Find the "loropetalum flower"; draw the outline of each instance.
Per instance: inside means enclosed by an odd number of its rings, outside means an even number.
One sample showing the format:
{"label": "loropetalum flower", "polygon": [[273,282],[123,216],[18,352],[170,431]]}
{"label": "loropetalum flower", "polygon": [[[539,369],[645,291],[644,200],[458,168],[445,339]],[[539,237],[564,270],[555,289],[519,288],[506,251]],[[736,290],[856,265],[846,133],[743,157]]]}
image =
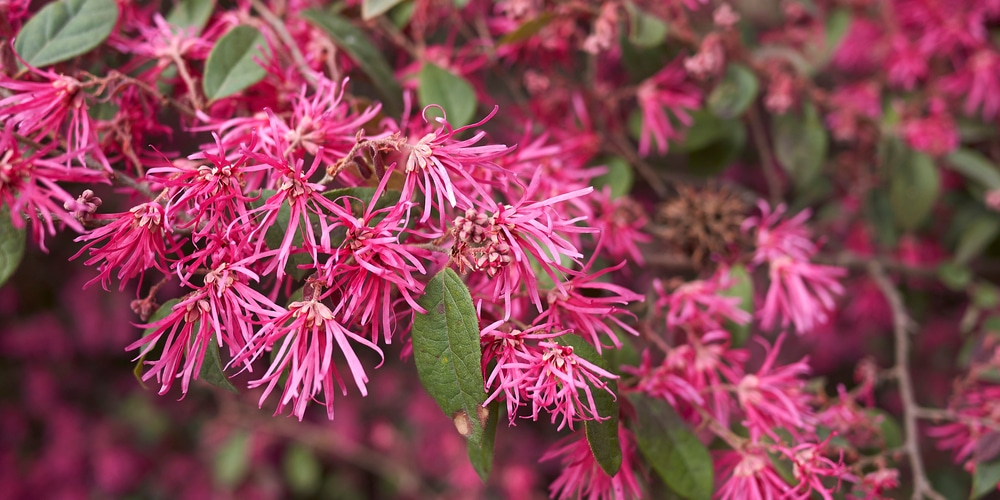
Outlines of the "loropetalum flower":
{"label": "loropetalum flower", "polygon": [[261,406],[283,378],[287,376],[275,414],[282,413],[287,405],[291,405],[291,413],[302,420],[309,402],[321,396],[329,418],[334,419],[334,399],[337,387],[346,395],[347,389],[334,360],[334,350],[345,359],[354,382],[361,394],[367,395],[368,376],[353,344],[359,344],[371,349],[384,359],[383,351],[369,340],[349,330],[335,318],[333,311],[324,302],[324,295],[318,283],[307,287],[302,300],[290,303],[286,311],[258,331],[241,354],[236,357],[236,361],[250,363],[265,352],[274,351],[273,359],[267,371],[258,379],[250,383],[251,387],[265,386],[260,399]]}
{"label": "loropetalum flower", "polygon": [[743,225],[744,232],[754,228],[756,235],[756,248],[753,259],[753,264],[768,263],[770,281],[763,308],[756,312],[763,328],[769,329],[777,325],[786,326],[793,324],[799,334],[808,333],[828,321],[830,312],[835,308],[835,297],[843,293],[844,289],[838,280],[846,274],[846,270],[833,266],[815,264],[810,261],[819,249],[810,238],[805,222],[810,215],[808,211],[801,212],[793,218],[781,220],[786,210],[782,204],[772,211],[766,202],[762,201],[758,203],[762,216],[748,218]]}
{"label": "loropetalum flower", "polygon": [[488,388],[496,385],[487,399],[486,404],[504,395],[511,425],[514,424],[516,412],[522,401],[531,407],[531,418],[537,421],[543,409],[550,413],[552,424],[559,420],[558,430],[568,426],[572,430],[576,422],[591,420],[606,420],[609,415],[600,415],[594,397],[594,391],[603,390],[615,397],[607,383],[620,377],[575,354],[573,347],[549,340],[568,333],[566,331],[550,332],[539,326],[525,331],[511,330],[504,332],[503,321],[498,321],[483,329],[482,338],[488,357],[483,357],[484,369],[490,360],[496,360],[496,366],[486,378]]}
{"label": "loropetalum flower", "polygon": [[563,500],[575,498],[586,498],[590,500],[625,500],[642,498],[643,494],[637,479],[636,447],[631,433],[623,426],[619,426],[619,440],[621,444],[622,460],[619,470],[614,476],[609,476],[597,462],[585,436],[578,433],[568,436],[554,446],[541,457],[540,461],[559,459],[562,466],[560,475],[549,487],[551,497]]}
{"label": "loropetalum flower", "polygon": [[668,294],[661,280],[654,281],[653,286],[658,295],[656,306],[666,312],[666,324],[668,329],[692,328],[700,332],[721,329],[724,321],[728,320],[740,325],[750,323],[751,315],[740,308],[740,297],[725,297],[720,293],[734,285],[727,272],[719,272],[708,280],[696,280],[684,283]]}
{"label": "loropetalum flower", "polygon": [[92,170],[81,167],[64,165],[65,155],[50,156],[55,146],[48,146],[27,152],[18,144],[11,125],[0,125],[0,208],[8,209],[14,228],[25,228],[25,220],[30,221],[32,240],[45,251],[44,239],[46,234],[52,235],[56,234],[56,222],[61,223],[78,232],[83,232],[84,228],[74,216],[67,212],[66,204],[75,205],[75,200],[58,182],[93,183],[104,179]]}
{"label": "loropetalum flower", "polygon": [[638,151],[643,157],[651,153],[655,146],[655,152],[662,155],[668,151],[669,141],[682,135],[672,124],[668,111],[684,126],[690,126],[693,121],[688,111],[696,109],[701,105],[701,95],[698,88],[687,81],[687,74],[683,68],[681,59],[677,59],[640,84],[636,95],[643,119],[643,130],[639,140]]}
{"label": "loropetalum flower", "polygon": [[721,500],[732,500],[751,499],[770,500],[784,498],[792,496],[794,489],[782,479],[764,448],[760,446],[750,446],[743,450],[730,450],[717,452],[715,457],[716,477],[722,482],[714,497]]}
{"label": "loropetalum flower", "polygon": [[98,264],[99,275],[86,284],[89,285],[100,280],[106,290],[111,280],[112,274],[117,268],[117,277],[120,281],[119,289],[123,290],[129,279],[142,275],[148,269],[154,268],[166,275],[170,274],[167,263],[167,256],[177,251],[180,245],[174,239],[170,232],[163,206],[155,202],[139,204],[126,212],[113,214],[99,214],[92,218],[98,221],[107,221],[106,225],[96,228],[78,237],[76,241],[88,242],[72,258],[77,258],[85,252],[89,252],[89,258],[85,261],[86,265]]}

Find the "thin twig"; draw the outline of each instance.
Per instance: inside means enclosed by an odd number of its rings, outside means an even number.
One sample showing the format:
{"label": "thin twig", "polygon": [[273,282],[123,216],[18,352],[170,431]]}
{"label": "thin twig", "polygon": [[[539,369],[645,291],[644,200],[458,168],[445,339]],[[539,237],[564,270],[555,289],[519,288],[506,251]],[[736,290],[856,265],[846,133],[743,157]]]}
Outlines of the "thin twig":
{"label": "thin twig", "polygon": [[909,459],[913,477],[913,500],[919,500],[926,497],[936,500],[944,500],[944,497],[933,489],[926,475],[922,459],[918,434],[918,405],[915,398],[912,380],[908,371],[911,321],[899,292],[886,273],[884,267],[877,261],[871,261],[868,267],[870,275],[884,295],[890,306],[893,313],[895,351],[895,365],[896,377],[903,406],[903,419],[906,439],[903,448]]}
{"label": "thin twig", "polygon": [[259,0],[251,0],[251,6],[271,28],[286,47],[290,54],[294,63],[309,85],[315,88],[317,83],[316,79],[308,65],[297,44],[285,27],[285,23],[274,14],[264,3]]}

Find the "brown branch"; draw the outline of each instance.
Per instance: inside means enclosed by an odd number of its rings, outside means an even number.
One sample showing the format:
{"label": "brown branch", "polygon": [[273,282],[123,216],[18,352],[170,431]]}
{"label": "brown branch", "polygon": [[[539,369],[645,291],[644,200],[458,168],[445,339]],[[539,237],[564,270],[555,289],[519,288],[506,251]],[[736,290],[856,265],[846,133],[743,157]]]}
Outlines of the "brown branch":
{"label": "brown branch", "polygon": [[913,500],[919,500],[925,497],[935,500],[944,500],[944,497],[933,489],[926,475],[920,449],[918,431],[918,405],[915,398],[912,379],[908,370],[910,345],[909,336],[912,323],[899,292],[886,273],[884,267],[877,261],[871,261],[868,267],[870,275],[884,295],[890,306],[893,313],[895,351],[895,364],[896,378],[903,407],[903,415],[905,438],[903,449],[908,457],[913,477]]}
{"label": "brown branch", "polygon": [[776,164],[775,158],[772,152],[758,111],[755,106],[751,106],[748,111],[747,115],[751,134],[758,151],[763,172],[767,184],[769,201],[773,207],[782,201],[782,190],[780,176],[775,168]]}

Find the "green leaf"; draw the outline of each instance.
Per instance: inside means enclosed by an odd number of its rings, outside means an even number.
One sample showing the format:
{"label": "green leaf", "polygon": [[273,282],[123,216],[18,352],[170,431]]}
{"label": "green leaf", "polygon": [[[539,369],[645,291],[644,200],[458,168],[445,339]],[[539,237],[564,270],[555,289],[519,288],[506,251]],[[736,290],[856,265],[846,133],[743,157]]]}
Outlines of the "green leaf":
{"label": "green leaf", "polygon": [[393,23],[398,29],[403,29],[408,25],[414,15],[416,3],[412,0],[406,0],[388,11],[387,15]]}
{"label": "green leaf", "polygon": [[492,469],[497,425],[499,418],[499,401],[492,401],[489,406],[481,409],[486,412],[480,414],[486,416],[486,422],[483,432],[483,438],[478,445],[471,440],[467,441],[467,453],[471,463],[482,481],[486,482]]}
{"label": "green leaf", "polygon": [[557,17],[551,12],[546,11],[534,18],[524,22],[516,29],[506,34],[498,40],[497,45],[502,45],[521,42],[526,40],[538,33],[553,20]]}
{"label": "green leaf", "polygon": [[431,63],[424,63],[419,75],[419,84],[417,90],[419,102],[424,107],[435,104],[441,106],[446,114],[449,123],[456,127],[464,126],[470,123],[475,113],[477,105],[477,97],[471,84],[464,78]]}
{"label": "green leaf", "polygon": [[339,48],[344,50],[369,78],[381,94],[383,107],[388,114],[398,116],[402,111],[402,88],[396,80],[392,69],[381,52],[369,37],[365,31],[355,26],[348,20],[335,14],[318,10],[305,10],[300,15],[314,26],[326,32]]}
{"label": "green leaf", "polygon": [[[728,288],[720,292],[720,295],[727,297],[736,297],[740,299],[739,308],[753,315],[753,281],[745,266],[738,264],[731,267],[729,271],[729,277],[732,281],[732,285]],[[725,326],[726,330],[730,332],[732,336],[732,343],[735,348],[744,345],[749,336],[752,321],[742,325],[737,324],[727,319]]]}
{"label": "green leaf", "polygon": [[31,17],[18,33],[14,44],[15,50],[27,64],[36,67],[48,66],[86,53],[98,46],[108,37],[116,25],[120,10],[115,0],[60,0],[48,4]]}
{"label": "green leaf", "polygon": [[742,115],[753,102],[757,95],[759,88],[759,81],[752,71],[745,66],[737,63],[733,63],[727,66],[725,74],[723,78],[708,97],[708,107],[715,115],[723,119],[733,119]]}
{"label": "green leaf", "polygon": [[285,453],[283,461],[284,476],[291,491],[298,496],[306,496],[314,494],[319,488],[322,477],[322,466],[312,451],[298,444],[291,444]]}
{"label": "green leaf", "polygon": [[948,288],[955,291],[960,291],[965,289],[971,281],[973,276],[971,271],[968,266],[952,262],[945,262],[938,267],[937,271],[938,279]]}
{"label": "green leaf", "polygon": [[442,409],[454,422],[459,433],[477,446],[482,445],[486,422],[480,420],[481,408],[487,397],[481,366],[480,331],[477,314],[468,289],[459,276],[451,268],[446,268],[431,279],[426,286],[424,294],[417,303],[426,310],[426,314],[415,314],[412,329],[413,356],[421,383]]}
{"label": "green leaf", "polygon": [[182,28],[196,28],[194,33],[199,34],[210,18],[215,8],[215,0],[181,0],[176,2],[166,17],[166,21],[174,26]]}
{"label": "green leaf", "polygon": [[806,104],[802,115],[792,112],[773,117],[772,132],[776,159],[792,178],[797,188],[801,189],[808,185],[821,173],[828,147],[828,138],[818,113],[813,106]]}
{"label": "green leaf", "polygon": [[0,286],[4,285],[8,279],[12,276],[19,266],[24,254],[26,243],[26,233],[25,228],[16,228],[13,224],[9,208],[5,206],[0,208]]}
{"label": "green leaf", "polygon": [[205,64],[205,70],[202,85],[205,96],[211,100],[227,97],[243,90],[263,79],[266,75],[266,70],[254,60],[263,58],[263,49],[266,45],[266,40],[256,28],[242,25],[233,28],[217,41],[211,51]]}
{"label": "green leaf", "polygon": [[851,22],[851,15],[848,9],[842,8],[836,8],[831,11],[827,18],[826,27],[826,43],[825,50],[826,58],[832,57],[839,47],[847,33]]}
{"label": "green leaf", "polygon": [[889,192],[890,202],[896,224],[902,229],[911,231],[917,228],[929,215],[935,203],[941,188],[938,170],[929,156],[910,150],[906,148],[897,161],[890,165],[889,173],[890,177]]}
{"label": "green leaf", "polygon": [[362,18],[365,22],[385,13],[404,0],[362,0],[361,8]]}
{"label": "green leaf", "polygon": [[970,498],[974,500],[981,498],[990,493],[996,492],[998,484],[1000,481],[1000,461],[991,461],[993,462],[978,463],[973,474],[973,483]]}
{"label": "green leaf", "polygon": [[595,190],[601,190],[606,186],[610,186],[611,197],[615,199],[628,195],[632,188],[634,181],[634,173],[630,164],[620,157],[608,157],[595,162],[598,164],[603,165],[607,168],[607,172],[593,179],[592,184]]}
{"label": "green leaf", "polygon": [[986,310],[990,310],[996,307],[1000,301],[1000,290],[994,285],[988,282],[984,281],[977,283],[971,291],[972,303],[978,308]]}
{"label": "green leaf", "polygon": [[961,230],[961,234],[955,251],[954,262],[958,264],[966,264],[984,251],[1000,232],[1000,217],[990,213],[982,213],[977,216]]}
{"label": "green leaf", "polygon": [[694,174],[705,177],[714,176],[718,174],[737,160],[744,149],[746,142],[746,130],[742,122],[735,120],[720,121],[721,127],[716,133],[722,134],[714,141],[705,146],[688,153],[688,168]]}
{"label": "green leaf", "polygon": [[669,30],[667,24],[657,17],[642,10],[632,2],[626,2],[625,6],[629,19],[629,41],[634,45],[641,48],[647,48],[655,46],[661,43],[665,40]]}
{"label": "green leaf", "polygon": [[[607,474],[613,477],[619,470],[622,460],[622,453],[619,438],[619,405],[616,398],[602,388],[593,387],[592,392],[597,410],[600,417],[610,417],[602,421],[592,420],[585,421],[585,430],[588,443],[596,461]],[[573,334],[567,334],[556,338],[557,342],[572,347],[574,354],[606,370],[609,369],[607,362],[601,357],[593,346],[577,335]],[[613,380],[608,380],[608,387],[613,393],[618,394],[617,382]]]}
{"label": "green leaf", "polygon": [[242,482],[248,471],[250,462],[250,455],[249,451],[250,437],[248,433],[238,429],[224,442],[216,452],[213,464],[213,475],[216,483],[230,490]]}
{"label": "green leaf", "polygon": [[977,152],[969,149],[958,149],[945,157],[945,164],[957,171],[969,180],[980,184],[989,190],[1000,189],[1000,172],[992,162],[984,156]]}
{"label": "green leaf", "polygon": [[639,395],[634,395],[629,397],[637,413],[637,420],[634,430],[638,446],[642,454],[661,478],[673,491],[690,500],[707,500],[711,498],[713,487],[713,475],[712,460],[708,450],[702,442],[697,438],[669,404],[662,400],[649,398]]}
{"label": "green leaf", "polygon": [[898,421],[889,413],[884,410],[875,408],[866,410],[868,417],[873,421],[877,419],[884,443],[884,449],[895,449],[902,446],[904,437],[902,428]]}
{"label": "green leaf", "polygon": [[208,342],[205,353],[199,373],[198,378],[214,386],[228,390],[234,393],[239,392],[235,386],[230,382],[223,369],[219,349],[214,336]]}

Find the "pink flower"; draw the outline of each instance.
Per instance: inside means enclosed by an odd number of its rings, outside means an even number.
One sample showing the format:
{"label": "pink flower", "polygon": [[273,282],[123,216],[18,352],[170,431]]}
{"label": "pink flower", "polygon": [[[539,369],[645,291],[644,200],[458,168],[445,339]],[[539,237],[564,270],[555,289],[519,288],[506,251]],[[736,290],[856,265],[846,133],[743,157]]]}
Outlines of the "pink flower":
{"label": "pink flower", "polygon": [[860,126],[865,122],[873,122],[882,115],[879,87],[875,83],[868,82],[854,85],[839,87],[830,97],[830,105],[831,111],[826,118],[826,123],[837,140],[844,141],[850,141],[857,138]]}
{"label": "pink flower", "polygon": [[717,490],[715,498],[722,500],[740,500],[744,499],[767,500],[777,500],[790,497],[795,489],[783,480],[775,469],[765,450],[754,445],[743,450],[717,452],[715,462],[717,480],[722,481],[722,485]]}
{"label": "pink flower", "polygon": [[597,218],[593,221],[593,225],[601,230],[603,249],[611,260],[618,261],[629,259],[631,263],[640,265],[644,264],[644,258],[637,244],[652,242],[651,236],[643,231],[649,222],[644,209],[638,202],[627,196],[611,199],[609,188],[605,187],[602,192],[597,192],[591,197],[597,207]]}
{"label": "pink flower", "polygon": [[904,36],[898,35],[893,38],[890,51],[886,61],[887,78],[891,86],[908,91],[913,90],[918,82],[922,80],[927,76],[928,71],[927,58]]}
{"label": "pink flower", "polygon": [[621,307],[636,301],[643,301],[644,297],[624,287],[611,283],[599,281],[600,277],[620,269],[625,263],[609,267],[596,272],[590,271],[599,252],[595,252],[588,264],[570,279],[562,284],[562,292],[558,288],[549,291],[548,298],[549,307],[535,319],[534,324],[545,324],[552,330],[563,330],[568,329],[588,340],[601,353],[603,348],[600,338],[601,333],[607,335],[616,349],[621,349],[621,344],[611,324],[632,335],[639,336],[639,332],[622,321],[617,315],[632,315]]}
{"label": "pink flower", "polygon": [[637,93],[638,104],[642,113],[643,121],[642,134],[639,139],[638,152],[643,156],[650,155],[651,147],[655,142],[656,152],[661,155],[667,153],[670,140],[681,136],[673,126],[668,111],[685,126],[689,126],[693,121],[687,110],[696,110],[701,104],[701,94],[695,86],[687,82],[686,75],[679,58],[640,84]]}
{"label": "pink flower", "polygon": [[[825,500],[832,500],[834,492],[840,489],[840,482],[845,479],[853,481],[857,478],[852,475],[843,462],[843,451],[841,451],[837,462],[823,455],[823,451],[828,447],[833,434],[820,443],[803,443],[791,448],[778,446],[780,452],[785,455],[793,463],[793,476],[799,482],[796,488],[803,495],[813,496],[817,494]],[[829,486],[822,481],[828,478],[832,478],[837,480],[836,486]]]}
{"label": "pink flower", "polygon": [[950,77],[944,87],[955,96],[965,96],[964,112],[968,115],[973,115],[981,109],[982,118],[988,121],[995,117],[1000,111],[1000,55],[988,48],[983,48],[968,58],[964,67]]}
{"label": "pink flower", "polygon": [[337,321],[329,307],[322,303],[322,299],[307,286],[306,295],[313,295],[307,300],[292,302],[285,313],[277,317],[257,333],[245,350],[234,362],[251,362],[265,352],[273,350],[273,359],[267,371],[260,379],[250,382],[250,388],[266,385],[259,402],[261,406],[287,372],[287,378],[275,414],[281,413],[287,405],[292,404],[291,413],[302,420],[308,403],[321,394],[329,419],[335,418],[333,406],[336,384],[346,396],[347,389],[334,362],[334,351],[338,350],[346,360],[354,381],[360,393],[366,397],[368,379],[363,365],[350,341],[366,346],[384,358],[382,351],[372,342],[348,330]]}
{"label": "pink flower", "polygon": [[76,206],[75,199],[56,182],[68,182],[91,183],[99,181],[106,182],[97,172],[80,167],[68,167],[62,164],[65,156],[45,158],[55,147],[55,143],[25,155],[13,134],[13,126],[0,127],[0,208],[9,207],[12,224],[17,228],[25,228],[25,219],[31,222],[31,237],[45,252],[44,234],[55,235],[57,220],[76,231],[83,232],[84,228],[74,216],[67,212],[65,205]]}
{"label": "pink flower", "polygon": [[838,280],[846,275],[846,270],[838,267],[815,264],[786,257],[778,257],[770,262],[770,282],[763,307],[758,312],[762,329],[770,329],[780,323],[783,328],[793,323],[799,334],[809,333],[829,320],[829,313],[836,308],[835,296],[843,294],[845,290]]}
{"label": "pink flower", "polygon": [[741,229],[745,232],[756,227],[756,248],[752,263],[757,264],[783,256],[787,256],[797,260],[808,260],[819,250],[810,238],[809,231],[805,224],[811,213],[809,210],[804,210],[792,218],[782,220],[787,210],[785,204],[780,204],[772,211],[769,204],[762,200],[757,203],[762,215],[747,218],[741,225]]}
{"label": "pink flower", "polygon": [[47,80],[42,82],[31,82],[12,79],[0,74],[0,87],[12,91],[11,95],[0,100],[0,117],[10,128],[16,128],[17,133],[40,141],[51,133],[65,139],[69,152],[66,159],[75,158],[82,162],[85,154],[97,161],[108,171],[112,169],[98,145],[96,132],[89,114],[82,83],[72,77],[38,69],[29,66],[30,73]]}
{"label": "pink flower", "polygon": [[756,373],[743,373],[742,367],[726,367],[723,372],[730,382],[736,385],[735,392],[745,417],[745,423],[753,440],[765,434],[779,442],[780,439],[773,429],[784,428],[795,438],[803,431],[809,431],[813,428],[815,419],[809,404],[810,398],[804,391],[805,377],[810,371],[806,358],[794,363],[782,366],[775,366],[784,338],[782,334],[769,349],[765,341],[758,339],[767,351],[766,359]]}
{"label": "pink flower", "polygon": [[724,297],[721,292],[733,285],[727,275],[720,272],[710,280],[696,280],[685,283],[670,293],[666,292],[662,282],[658,279],[653,281],[653,286],[659,297],[656,302],[656,307],[665,310],[667,329],[687,328],[699,332],[721,329],[724,321],[728,320],[740,325],[750,323],[751,315],[740,308],[740,297]]}
{"label": "pink flower", "polygon": [[[190,293],[173,306],[170,311],[164,318],[149,324],[139,326],[152,331],[125,349],[132,350],[142,347],[136,359],[152,366],[142,377],[143,382],[155,377],[160,385],[159,395],[167,394],[176,378],[181,378],[181,394],[187,394],[191,380],[198,378],[206,351],[212,338],[219,331],[212,319],[218,318],[218,310],[213,311],[211,303],[207,300],[208,290],[202,289]],[[154,361],[145,361],[145,357],[150,354],[162,338],[165,338],[159,358]],[[221,337],[216,341],[221,343]]]}
{"label": "pink flower", "polygon": [[936,157],[950,153],[959,146],[959,136],[957,126],[941,100],[933,99],[930,105],[930,113],[924,117],[912,117],[905,119],[902,125],[902,134],[907,143],[914,149]]}
{"label": "pink flower", "polygon": [[[118,269],[117,277],[120,281],[120,290],[124,289],[126,282],[131,278],[142,275],[147,269],[155,268],[166,275],[170,274],[166,261],[168,255],[178,250],[179,246],[167,230],[168,226],[164,209],[159,203],[151,202],[137,205],[127,212],[95,216],[94,220],[108,220],[108,224],[90,231],[74,240],[88,242],[70,259],[75,259],[88,250],[90,257],[85,261],[86,265],[98,264],[99,275],[84,285],[88,286],[99,280],[104,288],[108,288],[113,270]],[[104,246],[96,247],[100,242],[104,242]]]}
{"label": "pink flower", "polygon": [[544,461],[561,458],[561,472],[557,479],[549,486],[550,497],[562,500],[574,498],[586,498],[590,500],[618,500],[637,499],[642,497],[642,491],[636,478],[637,466],[636,447],[631,433],[623,426],[619,426],[619,436],[622,452],[622,462],[618,472],[613,476],[609,476],[596,461],[586,438],[579,433],[566,437],[545,453],[539,460]]}
{"label": "pink flower", "polygon": [[[473,204],[469,196],[479,194],[485,195],[486,191],[472,174],[478,171],[502,171],[493,161],[509,151],[505,145],[494,145],[472,146],[483,139],[485,132],[480,131],[468,139],[462,140],[456,139],[465,131],[480,126],[496,114],[497,108],[481,121],[455,130],[444,119],[438,118],[439,127],[423,136],[415,142],[409,140],[401,148],[401,165],[397,165],[406,176],[401,199],[410,199],[419,191],[425,200],[420,222],[424,223],[429,219],[432,207],[439,211],[442,224],[447,209],[455,207],[459,200],[468,207]],[[456,182],[471,189],[455,189]]]}

